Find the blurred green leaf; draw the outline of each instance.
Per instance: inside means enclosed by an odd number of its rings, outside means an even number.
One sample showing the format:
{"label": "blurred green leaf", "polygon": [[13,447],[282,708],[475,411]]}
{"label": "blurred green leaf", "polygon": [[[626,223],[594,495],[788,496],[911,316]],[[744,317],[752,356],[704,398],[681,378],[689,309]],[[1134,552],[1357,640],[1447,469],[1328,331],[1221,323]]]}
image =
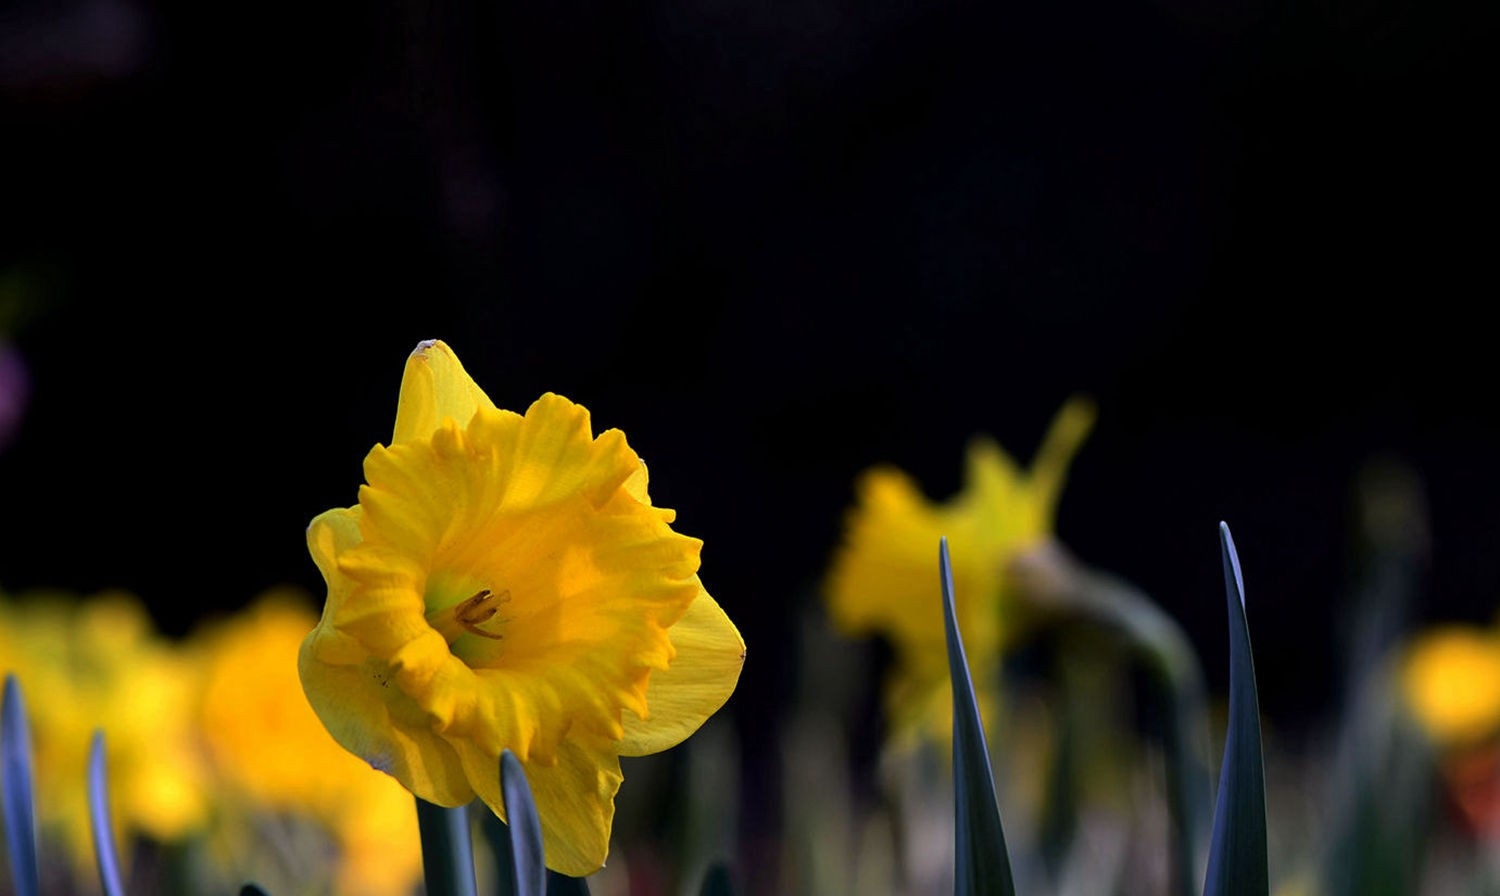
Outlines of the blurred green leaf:
{"label": "blurred green leaf", "polygon": [[474,871],[471,834],[466,806],[444,808],[418,798],[416,802],[422,851],[426,896],[476,896],[477,890]]}
{"label": "blurred green leaf", "polygon": [[958,896],[991,895],[1010,896],[1015,892],[996,799],[995,784],[982,724],[955,614],[951,565],[946,537],[940,540],[940,573],[949,664],[953,695],[953,748],[956,819],[956,845],[955,892]]}
{"label": "blurred green leaf", "polygon": [[11,870],[16,896],[38,896],[39,884],[36,849],[32,749],[29,724],[20,687],[14,675],[7,674],[4,686],[3,705],[0,709],[0,780],[6,838]]}
{"label": "blurred green leaf", "polygon": [[1228,722],[1204,893],[1208,896],[1268,896],[1269,882],[1264,770],[1257,690],[1245,609],[1243,582],[1239,561],[1228,526],[1219,523],[1228,608],[1230,657]]}
{"label": "blurred green leaf", "polygon": [[1391,706],[1389,681],[1383,676],[1372,676],[1347,722],[1334,766],[1333,788],[1328,800],[1330,818],[1319,871],[1323,896],[1402,896],[1419,891],[1435,815],[1433,780],[1437,780],[1436,759],[1417,723]]}
{"label": "blurred green leaf", "polygon": [[1057,663],[1058,698],[1056,702],[1055,737],[1045,773],[1045,796],[1037,837],[1040,856],[1048,873],[1054,881],[1061,877],[1079,827],[1079,784],[1081,779],[1078,738],[1085,726],[1081,718],[1085,711],[1069,677],[1076,654],[1064,648],[1061,662]]}
{"label": "blurred green leaf", "polygon": [[700,891],[700,896],[734,896],[734,890],[729,870],[725,862],[721,861],[715,861],[707,868]]}
{"label": "blurred green leaf", "polygon": [[[1123,720],[1117,716],[1101,729],[1100,720],[1114,716],[1117,688],[1125,659],[1145,673],[1142,684],[1153,732],[1162,745],[1170,832],[1170,895],[1190,896],[1201,888],[1212,798],[1204,686],[1197,654],[1183,629],[1150,596],[1122,579],[1081,564],[1065,550],[1037,550],[1021,556],[1018,568],[1028,606],[1052,628],[1056,648],[1057,738],[1047,775],[1047,796],[1038,836],[1043,863],[1055,881],[1071,861],[1067,854],[1077,847],[1079,771],[1098,765],[1117,748],[1111,741]],[[1113,655],[1123,646],[1125,657]]]}
{"label": "blurred green leaf", "polygon": [[116,849],[109,802],[105,756],[105,735],[101,728],[94,732],[91,743],[88,764],[88,797],[91,827],[101,885],[105,896],[124,896],[124,887]]}
{"label": "blurred green leaf", "polygon": [[[511,858],[510,870],[517,896],[543,896],[547,891],[547,876],[540,823],[530,788],[520,762],[510,750],[502,751],[500,763],[501,788],[505,803]],[[502,876],[507,873],[505,869],[497,869],[497,874]]]}

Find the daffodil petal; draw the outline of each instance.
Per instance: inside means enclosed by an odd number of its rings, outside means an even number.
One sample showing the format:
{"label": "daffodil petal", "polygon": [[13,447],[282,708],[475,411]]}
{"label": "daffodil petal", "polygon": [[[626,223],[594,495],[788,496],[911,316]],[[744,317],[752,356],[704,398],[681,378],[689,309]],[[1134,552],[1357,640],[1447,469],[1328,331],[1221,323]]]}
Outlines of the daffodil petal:
{"label": "daffodil petal", "polygon": [[[959,529],[968,527],[965,519],[929,504],[908,475],[887,466],[868,470],[857,482],[858,508],[849,515],[846,537],[830,573],[828,594],[830,614],[838,628],[853,635],[884,631],[901,633],[896,648],[918,655],[943,655],[945,639],[940,602],[936,599],[938,584],[932,569],[938,539],[948,536],[952,549],[955,583],[961,594],[978,593],[978,585],[961,581],[974,565],[972,540]],[[966,637],[971,637],[965,602],[958,609]]]}
{"label": "daffodil petal", "polygon": [[1035,504],[1040,510],[1044,526],[1050,526],[1068,468],[1093,426],[1097,413],[1095,402],[1083,396],[1074,396],[1069,398],[1055,416],[1033,460],[1031,468],[1031,479],[1035,493]]}
{"label": "daffodil petal", "polygon": [[307,540],[310,553],[326,582],[332,583],[337,577],[337,558],[359,543],[361,538],[359,526],[360,510],[356,507],[331,509],[315,517],[308,527]]}
{"label": "daffodil petal", "polygon": [[1407,646],[1400,667],[1400,688],[1406,703],[1429,736],[1443,746],[1466,745],[1478,742],[1500,730],[1500,638],[1490,629],[1463,624],[1451,623],[1426,629]]}
{"label": "daffodil petal", "polygon": [[[569,876],[582,877],[598,871],[606,860],[614,811],[614,799],[623,779],[613,742],[604,739],[583,736],[570,738],[559,747],[553,765],[529,763],[523,766],[541,824],[547,867]],[[507,819],[500,789],[498,757],[467,743],[460,746],[464,763],[480,797],[503,820]]]}
{"label": "daffodil petal", "polygon": [[437,805],[456,806],[468,802],[475,795],[456,752],[443,738],[430,730],[427,714],[400,693],[382,663],[374,658],[354,639],[321,624],[304,641],[299,654],[299,673],[305,694],[316,713],[335,741],[376,768],[392,775],[416,795]]}
{"label": "daffodil petal", "polygon": [[628,711],[623,714],[624,735],[619,746],[619,754],[629,756],[647,755],[675,746],[692,734],[725,703],[735,688],[745,658],[745,644],[737,629],[719,605],[702,590],[682,618],[669,629],[669,636],[677,655],[669,668],[652,672],[647,691],[648,718],[644,719]]}
{"label": "daffodil petal", "polygon": [[442,340],[427,340],[420,343],[408,358],[402,380],[392,444],[429,438],[441,426],[443,419],[452,419],[461,426],[466,425],[479,408],[495,409],[495,405],[465,370],[452,350]]}

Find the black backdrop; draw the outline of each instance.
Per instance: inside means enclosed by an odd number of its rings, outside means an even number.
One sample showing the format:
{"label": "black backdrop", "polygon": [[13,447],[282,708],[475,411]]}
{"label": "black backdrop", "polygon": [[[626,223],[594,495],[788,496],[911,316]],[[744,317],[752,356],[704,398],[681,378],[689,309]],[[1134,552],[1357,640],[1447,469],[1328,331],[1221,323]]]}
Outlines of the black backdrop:
{"label": "black backdrop", "polygon": [[[957,488],[965,437],[989,431],[1024,458],[1068,393],[1093,394],[1102,417],[1075,465],[1056,528],[1076,553],[1143,586],[1185,624],[1220,683],[1224,628],[1216,523],[1228,520],[1241,546],[1266,713],[1291,728],[1325,711],[1351,566],[1350,493],[1357,470],[1377,456],[1410,463],[1427,487],[1434,547],[1419,617],[1489,619],[1500,595],[1494,552],[1500,520],[1500,425],[1487,306],[1495,295],[1494,6],[1450,0],[1235,0],[1210,11],[1180,0],[1067,4],[626,2],[145,5],[138,0],[8,1],[0,18],[0,269],[12,306],[10,339],[31,370],[28,416],[0,459],[0,587],[130,588],[150,603],[168,632],[282,582],[319,588],[302,529],[320,509],[353,502],[364,452],[388,436],[403,359],[420,338],[444,337],[502,407],[554,390],[590,406],[598,427],[620,426],[651,465],[655,500],[679,510],[679,530],[705,538],[703,579],[744,630],[751,654],[734,706],[742,719],[773,719],[787,698],[790,625],[833,549],[854,474],[877,460],[900,463],[941,497]],[[741,725],[751,742],[773,726]]]}

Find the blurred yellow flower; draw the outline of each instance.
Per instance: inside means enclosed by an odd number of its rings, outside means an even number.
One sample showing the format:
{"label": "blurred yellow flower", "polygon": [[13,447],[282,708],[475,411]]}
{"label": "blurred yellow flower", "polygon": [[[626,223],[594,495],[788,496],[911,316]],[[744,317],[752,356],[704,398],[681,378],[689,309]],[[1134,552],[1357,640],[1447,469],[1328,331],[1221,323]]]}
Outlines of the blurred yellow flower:
{"label": "blurred yellow flower", "polygon": [[458,806],[477,796],[504,818],[498,773],[500,752],[510,748],[524,765],[540,816],[548,867],[578,877],[599,870],[607,854],[622,756],[655,753],[681,742],[724,704],[737,683],[744,656],[744,640],[698,579],[700,541],[673,532],[674,512],[650,505],[645,467],[617,429],[593,437],[588,411],[558,395],[544,394],[522,415],[495,407],[444,342],[420,343],[406,362],[391,445],[370,450],[357,506],[323,512],[308,527],[308,545],[329,589],[321,621],[302,644],[299,666],[306,695],[327,728],[344,747],[399,780],[418,797],[439,805]]}
{"label": "blurred yellow flower", "polygon": [[936,736],[941,742],[951,735],[952,708],[937,561],[939,538],[948,536],[958,618],[982,713],[993,704],[1001,650],[1015,630],[1005,617],[1009,595],[1008,568],[1015,557],[1051,538],[1054,513],[1069,463],[1092,427],[1095,411],[1091,401],[1076,396],[1064,404],[1053,421],[1029,470],[1024,470],[991,439],[978,437],[969,444],[963,489],[944,504],[930,501],[906,472],[884,465],[865,471],[856,482],[856,504],[847,515],[844,535],[825,582],[826,602],[834,625],[848,637],[885,636],[894,650],[894,668],[886,683],[885,708],[894,743],[910,743],[915,736]]}
{"label": "blurred yellow flower", "polygon": [[24,695],[34,741],[36,802],[40,825],[63,842],[76,872],[89,881],[97,875],[88,813],[86,779],[87,757],[94,730],[104,729],[113,823],[122,846],[141,834],[162,843],[176,842],[202,827],[207,816],[207,779],[191,723],[196,677],[189,661],[160,636],[142,602],[126,593],[108,592],[84,600],[49,591],[0,600],[0,668],[15,675]]}
{"label": "blurred yellow flower", "polygon": [[1485,627],[1455,623],[1436,626],[1421,633],[1409,644],[1401,660],[1399,671],[1402,696],[1418,722],[1435,743],[1443,747],[1467,747],[1500,735],[1500,632]]}
{"label": "blurred yellow flower", "polygon": [[[222,810],[229,804],[250,819],[281,812],[305,817],[326,827],[340,854],[330,870],[321,851],[293,871],[300,879],[333,870],[332,891],[349,896],[408,896],[422,877],[420,843],[412,797],[396,780],[377,772],[334,741],[308,703],[298,680],[297,658],[301,642],[318,621],[306,594],[285,588],[265,593],[246,609],[200,626],[189,643],[202,657],[201,729],[217,782],[216,794]],[[265,875],[248,848],[232,872],[248,878]]]}

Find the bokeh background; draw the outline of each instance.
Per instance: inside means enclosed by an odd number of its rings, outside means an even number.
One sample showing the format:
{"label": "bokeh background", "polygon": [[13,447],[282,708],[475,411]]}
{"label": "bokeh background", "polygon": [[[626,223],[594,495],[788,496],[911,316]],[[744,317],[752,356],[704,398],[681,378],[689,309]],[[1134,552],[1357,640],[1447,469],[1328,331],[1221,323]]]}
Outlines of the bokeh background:
{"label": "bokeh background", "polygon": [[1186,627],[1215,689],[1226,677],[1218,521],[1231,523],[1244,564],[1265,714],[1283,735],[1315,728],[1330,706],[1358,563],[1353,492],[1369,463],[1397,463],[1419,482],[1429,531],[1415,620],[1490,620],[1500,602],[1500,418],[1488,306],[1495,298],[1495,5],[1461,0],[1152,0],[1023,4],[881,2],[359,3],[223,5],[112,0],[6,0],[0,11],[0,320],[10,404],[0,463],[0,588],[134,591],[170,633],[282,583],[321,588],[302,536],[316,512],[353,502],[365,452],[388,437],[403,360],[420,338],[445,338],[499,405],[520,409],[547,389],[586,404],[599,428],[621,427],[652,468],[655,501],[679,509],[679,530],[705,539],[703,580],[744,631],[750,656],[732,704],[752,775],[792,690],[792,635],[837,542],[854,475],[874,462],[898,463],[940,498],[958,488],[965,439],[985,431],[1024,460],[1067,395],[1093,395],[1101,417],[1072,470],[1055,529],[1075,554],[1142,587]]}

